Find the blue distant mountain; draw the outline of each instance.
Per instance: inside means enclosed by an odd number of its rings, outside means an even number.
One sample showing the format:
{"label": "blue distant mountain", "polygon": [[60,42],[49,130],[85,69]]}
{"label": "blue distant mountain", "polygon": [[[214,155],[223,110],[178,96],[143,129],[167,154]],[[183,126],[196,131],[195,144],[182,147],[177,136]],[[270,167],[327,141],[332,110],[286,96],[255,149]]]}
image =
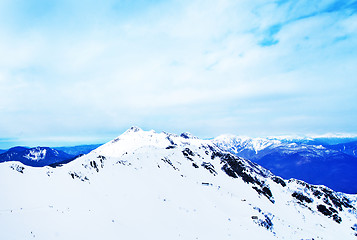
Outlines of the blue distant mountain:
{"label": "blue distant mountain", "polygon": [[[164,132],[144,131],[136,127],[132,127],[121,135],[86,155],[75,159],[75,164],[69,164],[64,167],[51,169],[27,167],[18,162],[0,164],[1,188],[0,207],[1,219],[5,219],[1,224],[0,239],[26,239],[50,235],[72,236],[80,235],[82,239],[98,239],[105,231],[106,238],[125,239],[229,239],[331,239],[356,240],[357,228],[357,196],[338,193],[324,186],[317,186],[295,179],[287,180],[277,176],[252,161],[238,157],[214,145],[212,141],[199,139],[188,133],[178,135]],[[265,156],[280,158],[280,154],[288,156],[288,161],[302,165],[320,160],[334,156],[338,152],[318,146],[277,141],[273,142],[259,140],[250,145],[245,142],[231,147],[259,153],[265,152]],[[19,147],[11,150],[11,157],[20,156],[37,160],[45,158],[51,149],[37,148],[29,155],[29,149]],[[135,230],[139,226],[145,226],[145,231],[135,235]],[[324,175],[325,169],[310,172],[316,175]],[[32,217],[36,215],[36,221],[24,221]],[[48,216],[52,216],[53,221],[48,221]],[[333,161],[339,161],[338,155]],[[292,157],[297,153],[296,160]],[[88,226],[93,227],[88,232]]]}
{"label": "blue distant mountain", "polygon": [[55,147],[54,149],[65,152],[66,153],[75,156],[86,154],[93,150],[102,145],[103,144],[93,144],[91,145],[81,145],[77,146],[61,147]]}
{"label": "blue distant mountain", "polygon": [[100,146],[102,144],[95,144],[91,145],[84,145],[68,147],[58,147],[54,148],[44,147],[39,147],[31,148],[19,146],[11,148],[8,150],[0,150],[0,162],[17,161],[29,166],[38,167],[49,166],[56,167],[67,163],[84,154],[88,153],[94,149]]}
{"label": "blue distant mountain", "polygon": [[330,139],[325,138],[317,139],[279,139],[257,138],[252,138],[232,136],[221,136],[213,140],[217,146],[238,156],[251,160],[273,172],[275,174],[285,178],[293,178],[303,180],[309,183],[325,185],[336,191],[348,193],[357,193],[357,141],[345,142],[347,139],[342,139],[344,142],[330,145],[329,143],[335,143],[342,140],[340,139]]}
{"label": "blue distant mountain", "polygon": [[[357,193],[357,142],[354,138],[348,142],[348,139],[334,138],[329,139],[325,138],[316,139],[310,138],[252,138],[232,136],[221,136],[212,140],[215,145],[238,156],[251,160],[284,178],[291,178],[300,179],[312,184],[318,184],[325,185],[336,191],[348,193]],[[14,147],[4,152],[0,153],[0,162],[13,161],[19,161],[26,165],[35,167],[50,166],[55,167],[60,166],[69,162],[84,154],[86,154],[100,146],[102,144],[95,144],[91,145],[84,145],[69,147],[58,147],[54,148],[42,147],[31,148],[23,147]],[[184,138],[189,136],[183,135]]]}
{"label": "blue distant mountain", "polygon": [[62,151],[47,147],[37,147],[33,148],[21,147],[14,147],[0,154],[0,162],[17,161],[29,166],[37,167],[41,167],[53,164],[57,164],[73,160],[76,156],[68,154]]}
{"label": "blue distant mountain", "polygon": [[297,149],[290,151],[285,147],[278,147],[266,154],[261,154],[254,159],[255,162],[277,174],[284,178],[292,178],[301,179],[313,184],[325,185],[337,191],[349,193],[357,193],[357,181],[356,177],[357,169],[357,158],[338,151],[317,151],[313,148]]}
{"label": "blue distant mountain", "polygon": [[352,156],[357,157],[357,141],[352,141],[354,142],[342,143],[338,144],[329,146],[330,148],[344,153]]}

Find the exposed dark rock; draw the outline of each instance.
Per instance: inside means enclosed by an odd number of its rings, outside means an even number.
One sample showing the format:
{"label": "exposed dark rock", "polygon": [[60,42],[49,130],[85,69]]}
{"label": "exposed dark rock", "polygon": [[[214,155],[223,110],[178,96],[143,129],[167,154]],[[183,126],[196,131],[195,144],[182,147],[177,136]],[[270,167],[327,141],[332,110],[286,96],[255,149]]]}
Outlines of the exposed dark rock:
{"label": "exposed dark rock", "polygon": [[188,160],[193,161],[192,157],[196,155],[192,152],[193,151],[188,148],[185,148],[182,152],[183,154]]}
{"label": "exposed dark rock", "polygon": [[200,165],[203,167],[208,170],[208,171],[214,175],[217,175],[217,173],[214,168],[214,167],[211,163],[205,162],[204,162]]}
{"label": "exposed dark rock", "polygon": [[273,195],[271,191],[268,186],[266,186],[264,182],[262,182],[258,179],[255,177],[253,177],[251,173],[254,170],[251,170],[251,166],[248,166],[243,163],[243,160],[231,154],[214,151],[212,154],[211,158],[214,159],[215,157],[219,157],[224,165],[222,166],[222,170],[228,175],[235,178],[240,177],[241,177],[244,182],[253,184],[252,188],[256,190],[259,194],[263,194],[265,196],[273,203],[274,203]]}
{"label": "exposed dark rock", "polygon": [[227,173],[226,169],[231,169],[236,175],[241,177],[246,183],[258,183],[259,181],[255,179],[249,174],[246,172],[246,168],[240,159],[233,156],[229,154],[225,154],[217,152],[213,152],[212,156],[214,160],[215,156],[220,157],[221,161],[225,162],[225,163],[222,168],[229,176],[234,175],[230,173]]}
{"label": "exposed dark rock", "polygon": [[267,186],[264,186],[262,190],[264,194],[265,195],[269,197],[269,199],[273,196],[270,190]]}
{"label": "exposed dark rock", "polygon": [[332,217],[335,222],[340,223],[342,222],[341,216],[340,218],[337,214],[337,211],[334,209],[330,207],[329,209],[324,205],[320,205],[322,204],[318,205],[317,206],[318,211],[319,211],[326,216],[331,217]]}
{"label": "exposed dark rock", "polygon": [[136,126],[132,126],[129,130],[129,132],[138,132],[142,130],[140,128]]}
{"label": "exposed dark rock", "polygon": [[272,194],[269,188],[265,187],[264,187],[261,189],[256,186],[251,187],[255,190],[260,194],[264,195],[266,197],[273,203],[275,202],[273,198],[272,199]]}
{"label": "exposed dark rock", "polygon": [[222,168],[223,171],[229,176],[234,178],[238,178],[237,174],[235,173],[231,167],[227,164],[225,164]]}
{"label": "exposed dark rock", "polygon": [[338,213],[338,211],[332,207],[329,207],[329,210],[333,213]]}
{"label": "exposed dark rock", "polygon": [[101,155],[100,154],[97,158],[100,160],[101,164],[101,168],[105,167],[104,166],[104,162],[106,159],[106,157]]}
{"label": "exposed dark rock", "polygon": [[301,202],[312,203],[313,201],[312,199],[302,194],[303,193],[294,192],[292,195],[293,197],[297,199]]}
{"label": "exposed dark rock", "polygon": [[172,164],[171,160],[165,157],[166,158],[161,159],[162,161],[168,164],[175,170],[180,170]]}
{"label": "exposed dark rock", "polygon": [[182,132],[180,136],[186,139],[197,139],[197,137],[196,137],[190,133],[186,132],[183,133]]}
{"label": "exposed dark rock", "polygon": [[90,166],[96,170],[98,173],[99,171],[99,169],[97,164],[96,161],[90,161]]}
{"label": "exposed dark rock", "polygon": [[326,205],[332,206],[332,205],[329,200],[326,196],[324,196],[323,201]]}
{"label": "exposed dark rock", "polygon": [[332,217],[334,218],[332,219],[338,223],[341,223],[342,221],[341,217],[340,217],[336,214],[335,213]]}
{"label": "exposed dark rock", "polygon": [[184,156],[187,156],[185,157],[190,156],[195,156],[194,152],[190,149],[189,148],[185,148],[182,152]]}
{"label": "exposed dark rock", "polygon": [[357,224],[355,224],[351,227],[352,229],[353,230],[357,232]]}
{"label": "exposed dark rock", "polygon": [[317,190],[313,190],[313,195],[317,197],[319,200],[323,194],[323,193]]}
{"label": "exposed dark rock", "polygon": [[264,219],[259,219],[258,216],[253,216],[251,217],[254,222],[260,226],[261,226],[267,229],[268,230],[272,231],[273,227],[273,223],[268,214],[264,214]]}
{"label": "exposed dark rock", "polygon": [[317,207],[318,211],[319,211],[323,214],[327,216],[331,216],[332,214],[332,212],[324,205],[319,204],[318,206],[317,204]]}
{"label": "exposed dark rock", "polygon": [[200,167],[195,163],[193,161],[192,165],[193,167],[198,168]]}
{"label": "exposed dark rock", "polygon": [[24,169],[26,169],[22,166],[20,166],[16,164],[17,165],[13,165],[10,167],[14,170],[18,171],[20,173],[24,173]]}
{"label": "exposed dark rock", "polygon": [[169,137],[171,136],[167,136],[166,138],[170,143],[172,145],[178,145]]}
{"label": "exposed dark rock", "polygon": [[284,187],[286,186],[286,183],[285,182],[282,178],[275,176],[271,179],[276,183],[279,184]]}
{"label": "exposed dark rock", "polygon": [[354,207],[350,204],[350,201],[346,198],[345,197],[341,199],[341,198],[336,195],[336,193],[326,188],[323,188],[322,190],[325,194],[326,197],[330,199],[334,206],[340,210],[341,211],[344,209],[341,207],[352,208]]}
{"label": "exposed dark rock", "polygon": [[69,172],[70,176],[74,179],[77,178],[81,180],[82,181],[88,181],[89,179],[85,176],[84,178],[79,175],[78,173],[74,172]]}

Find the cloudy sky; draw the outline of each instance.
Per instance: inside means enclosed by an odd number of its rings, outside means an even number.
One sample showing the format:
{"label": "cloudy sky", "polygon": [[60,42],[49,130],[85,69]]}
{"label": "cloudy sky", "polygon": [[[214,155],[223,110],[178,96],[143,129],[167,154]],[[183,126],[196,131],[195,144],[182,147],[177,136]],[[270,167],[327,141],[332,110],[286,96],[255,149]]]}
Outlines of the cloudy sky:
{"label": "cloudy sky", "polygon": [[311,0],[211,0],[169,0],[165,1],[145,0],[58,1],[36,0],[0,0],[0,149],[16,145],[68,145],[109,141],[134,124],[144,129],[177,133],[188,131],[202,138],[212,137],[225,133],[253,136],[337,133],[357,133],[357,1]]}

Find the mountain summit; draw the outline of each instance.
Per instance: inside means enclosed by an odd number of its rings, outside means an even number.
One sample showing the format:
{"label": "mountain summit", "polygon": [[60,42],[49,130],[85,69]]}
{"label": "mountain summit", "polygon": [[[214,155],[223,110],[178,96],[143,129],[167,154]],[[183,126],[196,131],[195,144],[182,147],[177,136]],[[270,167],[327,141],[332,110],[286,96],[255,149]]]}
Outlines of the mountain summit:
{"label": "mountain summit", "polygon": [[41,239],[216,239],[356,239],[357,229],[356,196],[338,193],[324,186],[315,186],[295,179],[285,180],[254,163],[222,150],[208,140],[151,131],[144,131],[137,128],[128,131],[111,141],[61,167],[55,168],[32,168],[19,163],[7,162],[0,164],[0,190],[4,197],[0,198],[0,223],[4,230],[0,232],[0,239],[26,239],[31,237]]}

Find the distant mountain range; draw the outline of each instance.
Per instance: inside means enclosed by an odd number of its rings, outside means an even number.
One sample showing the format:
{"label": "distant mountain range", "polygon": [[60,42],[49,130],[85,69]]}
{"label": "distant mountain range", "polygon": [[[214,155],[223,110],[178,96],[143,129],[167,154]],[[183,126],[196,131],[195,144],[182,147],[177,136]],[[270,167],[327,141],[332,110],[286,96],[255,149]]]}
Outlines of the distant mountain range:
{"label": "distant mountain range", "polygon": [[345,153],[349,155],[357,157],[357,141],[353,141],[353,142],[342,143],[334,145],[333,145],[328,146],[332,149]]}
{"label": "distant mountain range", "polygon": [[81,145],[77,146],[63,147],[55,147],[54,149],[65,152],[66,153],[73,156],[76,156],[89,153],[91,151],[102,145],[103,144],[94,144],[90,145]]}
{"label": "distant mountain range", "polygon": [[[287,179],[291,178],[300,179],[312,184],[319,184],[327,186],[336,191],[348,193],[357,193],[357,180],[356,176],[357,168],[357,143],[356,139],[345,137],[336,137],[332,136],[324,137],[302,137],[298,138],[294,137],[283,137],[255,138],[227,135],[222,135],[210,141],[223,150],[230,152],[238,156],[252,161],[268,169],[277,175]],[[0,162],[14,161],[18,161],[26,165],[36,167],[50,166],[55,167],[65,164],[84,154],[86,154],[102,145],[100,144],[95,144],[91,145],[84,145],[69,147],[57,147],[53,148],[43,147],[30,148],[24,147],[16,147],[0,152]],[[184,133],[180,136],[188,139],[195,137],[188,133]]]}
{"label": "distant mountain range", "polygon": [[41,167],[62,162],[67,162],[73,159],[75,157],[64,152],[47,147],[37,147],[33,148],[21,147],[14,147],[5,152],[0,155],[0,162],[17,161],[29,166]]}
{"label": "distant mountain range", "polygon": [[[18,162],[7,162],[0,164],[0,221],[2,229],[0,239],[159,239],[182,239],[186,240],[199,239],[262,239],[266,240],[285,239],[357,239],[357,196],[336,192],[324,186],[315,186],[296,179],[287,180],[279,177],[255,163],[222,150],[211,141],[198,139],[187,133],[179,135],[162,132],[146,131],[133,127],[118,137],[61,167],[53,168],[47,166],[39,168],[30,167]],[[26,151],[26,158],[41,159],[53,151],[46,148],[38,149],[18,148],[19,152]],[[327,154],[324,147],[306,149],[306,156],[322,154]],[[287,146],[287,151],[297,152],[307,145],[292,144]],[[317,170],[316,175],[325,173]],[[264,143],[259,149],[263,150]]]}
{"label": "distant mountain range", "polygon": [[[275,174],[285,178],[294,178],[303,180],[312,184],[318,184],[325,185],[337,191],[349,193],[357,193],[357,180],[356,176],[357,168],[357,141],[346,142],[346,138],[296,138],[254,138],[224,135],[214,139],[213,142],[222,149],[244,158],[249,159],[270,170]],[[330,143],[339,143],[333,145]]]}
{"label": "distant mountain range", "polygon": [[52,166],[54,167],[63,164],[65,164],[84,154],[86,154],[102,144],[95,144],[93,145],[85,145],[69,147],[56,147],[58,148],[40,147],[31,148],[25,147],[14,147],[8,150],[1,150],[0,155],[0,162],[17,161],[29,166],[35,167]]}

